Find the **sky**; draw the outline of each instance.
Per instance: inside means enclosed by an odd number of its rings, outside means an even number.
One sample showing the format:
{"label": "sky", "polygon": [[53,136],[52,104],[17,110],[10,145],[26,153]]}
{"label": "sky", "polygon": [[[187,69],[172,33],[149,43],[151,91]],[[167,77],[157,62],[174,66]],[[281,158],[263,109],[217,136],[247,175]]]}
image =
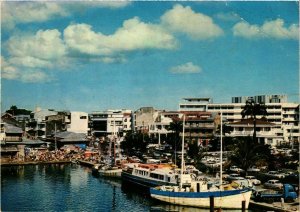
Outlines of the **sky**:
{"label": "sky", "polygon": [[152,106],[157,109],[176,110],[184,97],[211,97],[214,103],[230,103],[233,96],[251,96],[269,94],[287,94],[289,102],[298,102],[299,92],[299,1],[239,1],[235,2],[223,1],[149,1],[137,1],[133,2],[121,1],[108,2],[80,1],[51,2],[46,1],[24,2],[9,1],[1,3],[1,112],[9,109],[12,105],[30,110],[39,107],[49,109],[92,112],[110,109],[127,109],[136,110],[142,107]]}

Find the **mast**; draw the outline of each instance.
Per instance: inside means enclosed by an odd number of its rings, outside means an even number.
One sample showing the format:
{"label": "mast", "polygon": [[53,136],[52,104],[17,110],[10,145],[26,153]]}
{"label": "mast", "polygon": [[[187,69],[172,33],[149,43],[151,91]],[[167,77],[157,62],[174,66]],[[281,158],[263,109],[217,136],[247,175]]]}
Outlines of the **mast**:
{"label": "mast", "polygon": [[114,167],[116,164],[116,131],[115,118],[114,119],[114,130],[113,134],[114,148]]}
{"label": "mast", "polygon": [[223,155],[222,157],[223,151],[222,152],[223,147],[222,140],[223,130],[223,126],[222,126],[223,124],[222,117],[223,119],[222,114],[222,110],[220,113],[220,190],[222,187],[221,188],[222,184],[222,169]]}
{"label": "mast", "polygon": [[182,143],[181,158],[181,171],[180,184],[180,188],[182,188],[182,178],[183,174],[184,160],[184,142],[185,126],[185,114],[183,114],[183,128]]}

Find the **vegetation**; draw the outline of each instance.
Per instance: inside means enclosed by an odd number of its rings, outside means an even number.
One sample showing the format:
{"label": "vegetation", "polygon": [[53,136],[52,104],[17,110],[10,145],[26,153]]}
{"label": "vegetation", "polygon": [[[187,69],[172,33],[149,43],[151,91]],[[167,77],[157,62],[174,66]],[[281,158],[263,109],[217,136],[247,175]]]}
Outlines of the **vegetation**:
{"label": "vegetation", "polygon": [[253,99],[250,99],[246,101],[246,104],[244,108],[241,113],[243,119],[246,117],[250,116],[253,120],[254,130],[253,135],[253,139],[254,143],[257,143],[256,132],[257,131],[256,126],[256,120],[258,115],[262,115],[264,119],[267,114],[266,107],[264,104],[256,103],[255,103]]}
{"label": "vegetation", "polygon": [[16,105],[12,105],[9,110],[8,110],[5,112],[14,115],[12,116],[19,115],[30,115],[32,111],[27,110],[25,109],[21,109],[17,108],[17,107]]}
{"label": "vegetation", "polygon": [[236,165],[244,170],[246,170],[245,171],[247,175],[247,169],[252,166],[268,161],[272,158],[271,151],[268,145],[255,143],[253,142],[251,137],[242,137],[244,138],[237,139],[235,143],[232,145],[231,149],[232,153],[229,159],[231,163],[231,165]]}
{"label": "vegetation", "polygon": [[127,133],[124,140],[121,144],[121,148],[124,150],[127,155],[132,155],[136,153],[136,152],[140,152],[142,153],[146,152],[146,148],[150,141],[149,135],[141,132],[133,132],[131,131]]}

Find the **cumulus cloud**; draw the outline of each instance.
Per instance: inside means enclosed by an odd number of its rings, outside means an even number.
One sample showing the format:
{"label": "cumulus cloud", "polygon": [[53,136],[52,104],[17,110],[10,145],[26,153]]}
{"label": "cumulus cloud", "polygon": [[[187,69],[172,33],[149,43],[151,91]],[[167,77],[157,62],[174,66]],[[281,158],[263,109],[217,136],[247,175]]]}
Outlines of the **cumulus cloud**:
{"label": "cumulus cloud", "polygon": [[299,28],[300,27],[295,24],[290,25],[289,27],[285,27],[284,24],[284,20],[280,19],[275,19],[277,20],[270,21],[266,21],[262,26],[256,25],[250,25],[249,23],[245,22],[240,22],[233,26],[233,33],[236,37],[237,36],[248,38],[265,38],[286,39],[298,39],[299,35]]}
{"label": "cumulus cloud", "polygon": [[185,7],[181,5],[177,4],[170,10],[165,13],[161,18],[161,24],[172,31],[177,32],[183,33],[187,35],[193,39],[199,40],[204,39],[214,38],[219,36],[223,34],[223,30],[217,25],[213,21],[209,16],[199,13],[194,12],[189,6]]}
{"label": "cumulus cloud", "polygon": [[64,42],[61,38],[61,34],[58,30],[54,29],[55,30],[40,30],[33,35],[23,35],[19,34],[11,37],[4,45],[6,49],[9,56],[6,60],[2,57],[2,77],[6,79],[12,79],[30,83],[37,82],[47,82],[52,80],[51,76],[44,70],[50,70],[58,67],[62,68],[64,64],[66,59],[65,59],[67,52]]}
{"label": "cumulus cloud", "polygon": [[6,79],[13,80],[17,80],[28,83],[37,83],[35,82],[42,83],[47,82],[52,80],[53,79],[44,72],[40,70],[34,69],[30,69],[22,67],[16,66],[8,61],[3,57],[1,55],[1,78]]}
{"label": "cumulus cloud", "polygon": [[170,68],[170,72],[176,74],[187,74],[200,73],[202,70],[200,66],[195,65],[191,62],[187,62],[187,63]]}
{"label": "cumulus cloud", "polygon": [[69,15],[68,11],[65,10],[60,4],[53,2],[40,2],[34,1],[36,2],[2,2],[2,12],[3,12],[1,21],[3,26],[9,28],[13,28],[16,23],[42,22],[46,21],[52,18],[59,16],[65,16]]}
{"label": "cumulus cloud", "polygon": [[123,26],[117,30],[114,34],[110,35],[105,35],[100,32],[95,32],[92,30],[92,26],[85,24],[74,24],[67,27],[64,31],[64,40],[68,47],[74,51],[87,54],[96,55],[112,55],[116,53],[121,52],[145,49],[174,49],[176,46],[176,41],[173,36],[158,25],[145,23],[140,21],[139,18],[136,17],[131,19],[124,21]]}
{"label": "cumulus cloud", "polygon": [[131,3],[128,1],[107,1],[75,2],[58,2],[36,1],[31,2],[21,1],[16,2],[2,2],[2,11],[1,22],[3,27],[7,29],[12,29],[15,25],[19,23],[42,22],[53,19],[53,18],[69,16],[73,12],[84,11],[88,7],[94,7],[116,9],[121,8],[126,6]]}
{"label": "cumulus cloud", "polygon": [[237,13],[233,12],[229,12],[227,13],[219,13],[215,15],[215,17],[221,20],[226,21],[234,22],[239,21],[244,19],[240,17]]}

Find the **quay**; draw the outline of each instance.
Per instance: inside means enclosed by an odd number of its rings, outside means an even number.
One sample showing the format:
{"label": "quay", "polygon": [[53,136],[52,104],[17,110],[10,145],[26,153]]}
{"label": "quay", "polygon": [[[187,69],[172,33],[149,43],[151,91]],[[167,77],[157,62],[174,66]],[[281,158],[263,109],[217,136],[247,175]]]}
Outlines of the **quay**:
{"label": "quay", "polygon": [[96,163],[88,161],[82,160],[77,160],[76,162],[81,165],[89,167],[93,167],[95,164]]}
{"label": "quay", "polygon": [[250,210],[251,208],[260,209],[268,211],[283,212],[292,212],[299,211],[299,200],[297,199],[294,201],[296,202],[288,203],[275,202],[271,204],[269,203],[260,202],[256,202],[252,200],[250,200],[249,206]]}
{"label": "quay", "polygon": [[62,161],[22,161],[6,162],[1,162],[0,166],[15,166],[32,165],[49,164],[67,164],[72,162],[68,160],[64,160]]}

